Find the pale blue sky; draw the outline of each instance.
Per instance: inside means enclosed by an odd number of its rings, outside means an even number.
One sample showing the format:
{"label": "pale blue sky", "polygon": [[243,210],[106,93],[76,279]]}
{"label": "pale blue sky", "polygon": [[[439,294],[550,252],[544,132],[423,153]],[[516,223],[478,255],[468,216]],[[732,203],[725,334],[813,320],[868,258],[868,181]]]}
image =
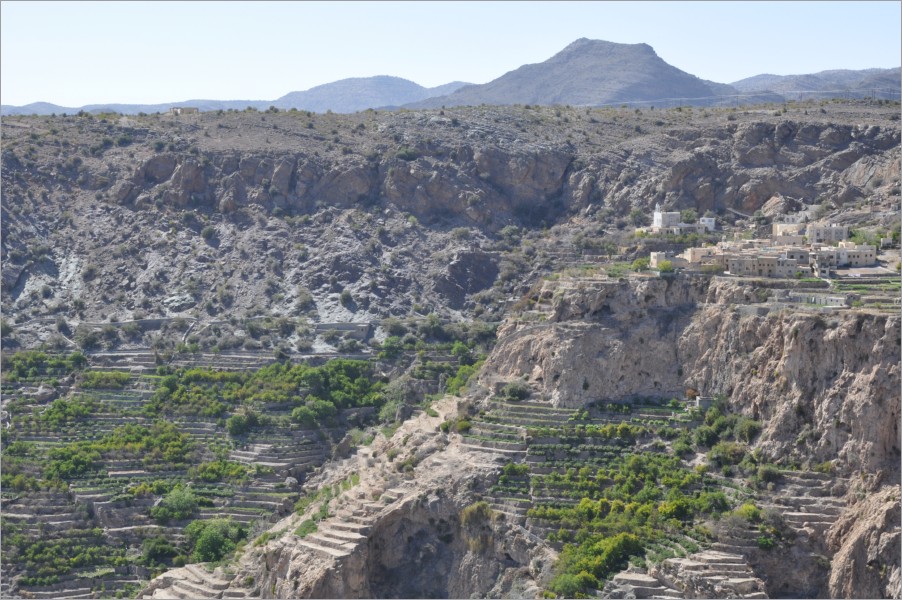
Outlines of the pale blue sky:
{"label": "pale blue sky", "polygon": [[95,103],[156,103],[194,99],[273,100],[285,94],[348,77],[396,75],[429,87],[456,80],[483,84],[523,64],[543,61],[580,37],[624,43],[649,43],[667,63],[704,79],[727,83],[761,73],[796,74],[825,70],[899,67],[902,44],[902,2],[877,2],[252,2],[25,2],[4,0],[0,5],[0,96],[3,104],[20,105],[41,100],[69,107]]}

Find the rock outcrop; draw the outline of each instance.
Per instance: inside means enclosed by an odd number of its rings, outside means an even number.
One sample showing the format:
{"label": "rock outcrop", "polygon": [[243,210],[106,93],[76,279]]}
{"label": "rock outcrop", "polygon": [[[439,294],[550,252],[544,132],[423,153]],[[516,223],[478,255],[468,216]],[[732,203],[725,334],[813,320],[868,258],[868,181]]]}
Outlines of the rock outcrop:
{"label": "rock outcrop", "polygon": [[681,397],[689,388],[705,396],[725,395],[732,410],[762,421],[765,426],[757,446],[771,458],[790,457],[813,464],[834,459],[842,472],[889,470],[899,461],[900,322],[898,316],[838,312],[826,317],[818,313],[786,311],[759,301],[767,298],[767,289],[729,279],[649,278],[635,281],[593,280],[546,282],[537,297],[548,306],[548,318],[542,322],[511,320],[499,331],[499,342],[487,377],[525,378],[554,405],[575,407],[590,402],[622,401],[638,397]]}
{"label": "rock outcrop", "polygon": [[[269,531],[274,540],[251,546],[242,556],[228,585],[205,597],[339,598],[346,597],[497,597],[537,597],[550,579],[557,553],[542,540],[483,505],[477,505],[481,492],[501,467],[491,456],[465,448],[458,435],[438,433],[439,422],[457,411],[457,403],[449,398],[437,404],[438,418],[422,414],[406,422],[390,439],[381,438],[352,458],[337,462],[306,484],[310,490],[325,485],[340,488],[355,473],[360,483],[327,500],[329,517],[319,521],[314,532],[300,536],[292,534],[299,524],[321,509],[318,501],[303,515],[293,515],[276,523]],[[169,598],[184,577],[174,570],[152,581],[138,597]],[[402,460],[414,466],[410,471],[396,468]]]}
{"label": "rock outcrop", "polygon": [[873,492],[864,497],[840,518],[829,534],[829,542],[835,553],[832,558],[829,591],[831,598],[902,598],[902,576],[900,572],[900,546],[902,542],[900,531],[900,490],[897,483]]}

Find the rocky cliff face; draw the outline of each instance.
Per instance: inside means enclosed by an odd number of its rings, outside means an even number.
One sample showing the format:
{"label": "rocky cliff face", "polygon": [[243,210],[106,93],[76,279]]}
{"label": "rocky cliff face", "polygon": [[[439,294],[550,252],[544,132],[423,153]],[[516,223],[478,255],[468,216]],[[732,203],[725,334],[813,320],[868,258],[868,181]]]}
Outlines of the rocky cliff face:
{"label": "rocky cliff face", "polygon": [[[812,465],[830,460],[840,480],[817,474],[817,494],[844,499],[838,520],[825,531],[803,528],[798,540],[779,551],[755,553],[754,566],[774,590],[800,590],[837,597],[898,597],[899,581],[899,317],[858,312],[818,312],[771,310],[761,302],[767,289],[730,279],[650,278],[625,281],[594,279],[548,281],[536,293],[533,313],[546,311],[547,320],[531,323],[526,312],[510,319],[499,331],[499,340],[469,401],[478,403],[488,389],[522,376],[534,390],[534,397],[558,406],[580,407],[589,402],[624,401],[636,396],[667,397],[693,387],[703,395],[725,395],[731,410],[761,420],[764,428],[752,447],[764,460]],[[405,424],[390,440],[381,441],[346,465],[327,470],[322,483],[339,480],[358,465],[365,481],[346,500],[333,500],[330,507],[349,520],[370,510],[364,538],[334,556],[320,547],[317,553],[292,535],[245,553],[236,582],[251,578],[262,597],[534,596],[546,581],[555,553],[523,528],[488,515],[476,520],[465,515],[498,468],[435,429],[442,419],[460,414],[455,399],[445,398],[438,417],[421,416]],[[414,476],[405,481],[392,472],[384,457],[391,453],[416,457]],[[687,586],[700,574],[664,571],[657,574]],[[385,507],[359,508],[384,493],[390,498]],[[274,529],[294,527],[299,519],[293,516]],[[697,594],[718,594],[698,587]]]}
{"label": "rocky cliff face", "polygon": [[796,457],[816,463],[831,460],[843,471],[873,472],[898,465],[900,454],[899,431],[899,319],[895,317],[855,314],[828,317],[778,313],[744,318],[729,307],[703,314],[688,328],[680,345],[689,384],[706,394],[727,393],[732,407],[765,423],[759,447],[772,457]]}
{"label": "rocky cliff face", "polygon": [[[475,120],[461,132],[449,119],[402,116],[377,125],[381,134],[366,141],[383,145],[361,157],[353,151],[337,156],[293,152],[225,151],[212,146],[199,155],[170,152],[148,156],[115,172],[89,161],[82,171],[84,187],[109,190],[114,202],[146,207],[158,200],[175,207],[208,206],[227,214],[249,205],[282,210],[309,212],[320,206],[348,207],[387,201],[427,222],[452,215],[483,226],[501,226],[510,215],[529,223],[554,222],[569,209],[579,210],[602,198],[605,206],[661,204],[704,211],[731,208],[751,214],[776,195],[788,196],[810,205],[826,194],[839,205],[863,199],[868,188],[882,188],[898,178],[898,127],[872,124],[841,125],[810,119],[748,120],[719,127],[691,128],[680,122],[652,135],[629,137],[603,152],[587,152],[588,148],[511,139],[508,129]],[[403,118],[405,125],[431,126],[437,137],[428,141],[402,135],[400,149],[392,155],[386,134],[396,129]]]}
{"label": "rocky cliff face", "polygon": [[[547,310],[547,321],[512,319],[499,332],[499,343],[483,376],[484,384],[523,378],[546,400],[557,405],[577,407],[589,402],[623,401],[636,397],[671,397],[693,388],[703,396],[725,395],[731,410],[761,421],[764,427],[754,447],[771,461],[787,460],[811,466],[829,461],[837,472],[852,475],[860,484],[833,486],[832,495],[848,496],[853,503],[817,546],[834,555],[829,574],[830,597],[899,597],[899,577],[900,343],[900,317],[854,312],[823,314],[769,307],[759,302],[767,297],[768,290],[735,280],[650,279],[635,281],[547,281],[534,297],[537,308]],[[794,578],[776,564],[762,565],[774,583]],[[796,563],[818,570],[806,550],[797,549]]]}
{"label": "rocky cliff face", "polygon": [[[898,225],[900,133],[896,106],[804,105],[787,111],[591,110],[568,108],[485,107],[345,115],[230,113],[175,117],[4,119],[2,241],[4,318],[37,331],[31,346],[94,322],[105,325],[143,317],[193,319],[201,324],[175,332],[178,342],[191,342],[190,334],[222,328],[215,347],[267,348],[232,317],[306,317],[322,323],[360,321],[433,312],[453,320],[480,314],[501,318],[506,300],[519,296],[549,268],[540,253],[573,246],[574,229],[611,244],[633,209],[647,214],[656,202],[668,209],[713,210],[724,222],[766,207],[769,214],[820,202],[832,221],[877,226]],[[640,396],[669,399],[691,388],[704,396],[725,395],[731,409],[764,423],[754,447],[765,457],[812,465],[830,461],[840,473],[874,482],[864,493],[899,484],[900,317],[859,311],[831,313],[771,310],[764,285],[713,278],[563,279],[536,288],[532,308],[503,325],[472,402],[499,383],[525,377],[540,399],[560,407]],[[418,452],[431,447],[436,458],[423,456],[410,486],[378,456],[357,466],[370,476],[362,497],[348,495],[345,502],[373,515],[365,535],[327,538],[314,549],[290,538],[247,550],[236,582],[263,596],[534,595],[541,588],[555,553],[519,529],[491,520],[469,530],[461,515],[499,465],[480,463],[442,438],[437,421],[425,421],[376,447],[383,456],[411,434]],[[888,590],[898,580],[898,565],[887,558],[895,541],[889,496],[881,496],[839,524],[830,540],[837,557],[830,589],[838,595]],[[403,566],[412,562],[430,566],[413,577]]]}
{"label": "rocky cliff face", "polygon": [[[489,512],[473,509],[487,482],[497,474],[499,466],[461,448],[459,437],[439,433],[436,426],[443,418],[457,413],[456,401],[447,399],[436,405],[440,417],[419,416],[406,422],[390,439],[381,438],[356,456],[328,468],[310,485],[337,485],[353,471],[359,474],[360,483],[327,502],[332,516],[320,522],[316,533],[302,538],[284,534],[260,547],[250,548],[241,558],[231,586],[263,598],[434,597],[533,597],[549,579],[556,553],[528,531]],[[281,532],[292,530],[308,515],[288,517],[270,530]],[[413,471],[399,473],[392,462],[395,455],[415,459]],[[170,583],[164,575],[143,592],[149,596],[157,589],[165,590]],[[365,536],[336,528],[350,524]],[[320,510],[317,503],[309,512]]]}
{"label": "rocky cliff face", "polygon": [[898,317],[849,312],[824,315],[777,309],[758,302],[767,298],[768,289],[725,279],[676,279],[650,278],[627,282],[608,280],[547,282],[537,297],[549,307],[550,318],[543,322],[512,320],[500,332],[492,366],[483,377],[525,378],[546,398],[555,405],[578,406],[591,401],[621,401],[637,397],[679,398],[690,388],[705,396],[725,395],[732,410],[762,421],[765,426],[757,446],[768,455],[818,463],[833,459],[840,470],[874,472],[886,468],[896,473],[899,456],[900,321]]}
{"label": "rocky cliff face", "polygon": [[[5,118],[2,169],[5,202],[2,208],[3,301],[7,316],[47,317],[65,312],[75,321],[74,304],[85,321],[128,320],[135,311],[157,316],[188,315],[201,319],[261,307],[280,314],[290,314],[295,297],[311,295],[324,320],[363,319],[406,313],[415,295],[440,311],[473,308],[475,295],[492,286],[496,266],[480,258],[475,277],[455,273],[457,258],[485,248],[503,227],[551,228],[551,239],[577,224],[605,236],[634,209],[648,214],[656,202],[668,209],[712,210],[727,221],[785,197],[787,206],[826,203],[833,221],[896,226],[899,195],[899,117],[889,107],[830,107],[830,112],[800,109],[774,115],[765,111],[626,111],[506,107],[455,108],[444,111],[318,115],[303,113],[238,113],[108,118]],[[349,313],[336,299],[345,288],[360,299]],[[164,304],[165,297],[187,295],[195,302]],[[245,269],[252,257],[267,268]],[[502,293],[516,294],[508,276]],[[470,230],[461,237],[449,236],[453,228]]]}
{"label": "rocky cliff face", "polygon": [[829,540],[834,552],[829,583],[830,596],[836,598],[898,598],[902,589],[902,572],[900,568],[900,496],[899,487],[897,483],[878,490],[870,489],[870,494],[860,500],[831,530]]}

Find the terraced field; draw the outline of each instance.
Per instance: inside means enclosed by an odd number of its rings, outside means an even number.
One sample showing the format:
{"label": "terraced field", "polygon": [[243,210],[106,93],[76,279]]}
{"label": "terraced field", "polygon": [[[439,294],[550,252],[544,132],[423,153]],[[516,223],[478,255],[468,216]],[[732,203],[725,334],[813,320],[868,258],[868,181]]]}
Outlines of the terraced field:
{"label": "terraced field", "polygon": [[[300,423],[291,413],[303,401],[304,389],[287,390],[291,401],[281,401],[275,391],[254,388],[253,372],[274,361],[248,356],[218,362],[226,371],[209,370],[214,361],[200,355],[181,366],[158,368],[147,351],[100,355],[92,366],[78,354],[75,361],[36,353],[6,358],[2,394],[3,468],[2,513],[4,598],[11,589],[24,597],[47,598],[131,597],[159,570],[195,561],[189,523],[236,522],[244,540],[293,510],[306,474],[319,468],[348,430],[375,413],[350,405],[335,407],[312,423]],[[245,383],[252,392],[240,405],[220,406],[219,401]],[[349,361],[327,372],[332,375],[368,371],[370,363]],[[297,372],[325,374],[316,367],[296,367]],[[176,504],[176,497],[189,498],[188,508]],[[166,385],[177,391],[160,395]],[[286,365],[280,372],[295,373]],[[196,578],[186,577],[186,587]],[[178,404],[187,397],[192,404]]]}
{"label": "terraced field", "polygon": [[[707,463],[695,459],[709,449],[694,443],[695,451],[683,457],[699,466],[691,468],[677,456],[679,445],[705,424],[705,415],[684,405],[652,406],[591,405],[581,410],[561,409],[538,403],[494,399],[463,435],[466,447],[489,454],[508,463],[485,499],[496,515],[520,525],[562,550],[563,576],[557,577],[550,590],[567,597],[603,588],[605,597],[670,598],[693,597],[702,592],[717,597],[768,598],[765,584],[756,573],[756,567],[773,547],[799,539],[808,540],[811,552],[822,548],[824,532],[834,523],[844,506],[842,480],[829,475],[756,464],[751,454],[719,465],[717,452],[710,453]],[[604,569],[585,559],[600,556],[599,542],[619,535],[635,534],[622,557],[631,556],[627,570],[618,572],[614,561]],[[729,437],[728,429],[722,428],[723,441]]]}

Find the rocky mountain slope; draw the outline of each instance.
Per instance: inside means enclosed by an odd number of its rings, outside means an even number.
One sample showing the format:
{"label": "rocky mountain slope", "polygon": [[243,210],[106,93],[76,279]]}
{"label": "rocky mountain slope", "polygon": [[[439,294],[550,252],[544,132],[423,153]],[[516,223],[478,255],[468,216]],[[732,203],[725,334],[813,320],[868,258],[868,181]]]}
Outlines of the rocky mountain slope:
{"label": "rocky mountain slope", "polygon": [[[496,300],[525,292],[536,253],[590,233],[599,247],[636,248],[636,240],[617,233],[633,210],[646,215],[657,202],[668,209],[711,211],[731,223],[738,212],[750,215],[772,198],[789,197],[803,204],[820,203],[833,222],[890,228],[898,222],[899,133],[896,108],[826,105],[772,111],[647,111],[485,107],[434,112],[364,113],[346,116],[248,112],[184,116],[16,118],[4,121],[3,178],[3,303],[7,320],[51,319],[39,327],[45,340],[57,325],[74,331],[78,323],[178,315],[204,319],[248,312],[295,315],[315,306],[321,320],[364,320],[418,310],[449,315],[460,308],[498,315]],[[529,243],[515,249],[524,232]]]}
{"label": "rocky mountain slope", "polygon": [[[374,405],[341,412],[342,427],[304,429],[309,389],[294,382],[289,400],[250,393],[249,405],[212,405],[213,418],[180,412],[170,425],[196,442],[204,458],[270,465],[231,502],[219,487],[199,490],[213,498],[201,514],[249,515],[293,495],[300,477],[303,496],[292,515],[280,504],[269,528],[214,571],[170,560],[162,576],[141,585],[145,597],[541,596],[599,592],[608,597],[899,596],[899,318],[880,304],[836,310],[776,303],[776,288],[824,290],[825,282],[624,274],[630,262],[654,250],[679,250],[698,240],[636,237],[632,226],[647,222],[653,206],[713,214],[720,224],[748,234],[795,208],[809,208],[817,222],[849,224],[860,237],[888,233],[899,226],[899,105],[874,102],[798,102],[744,109],[601,109],[510,106],[362,112],[350,115],[248,110],[193,115],[5,117],[1,157],[3,350],[83,351],[88,372],[59,375],[22,367],[19,381],[4,380],[4,460],[34,477],[54,444],[126,422],[149,426],[188,367],[203,389],[210,366],[249,373],[274,362],[364,358],[385,388],[388,428],[374,427]],[[111,516],[121,510],[151,527],[149,511],[163,491],[122,499],[146,474],[140,459],[116,454],[97,458],[114,477],[70,482],[13,498],[16,536],[43,535],[39,515],[52,515],[55,534],[76,523],[80,535],[102,538],[121,572],[89,568],[51,585],[36,578],[23,537],[17,537],[17,589],[48,596],[64,589],[97,595],[110,572],[133,587],[144,539]],[[184,527],[159,527],[171,544],[186,544]],[[59,406],[80,413],[49,425]],[[120,389],[83,387],[107,379]],[[124,533],[133,547],[107,542]]]}
{"label": "rocky mountain slope", "polygon": [[[635,570],[614,576],[603,597],[665,595],[669,597],[842,597],[867,591],[877,597],[899,596],[899,365],[900,323],[897,315],[832,314],[829,318],[803,312],[742,310],[758,303],[756,287],[722,279],[670,280],[651,278],[632,281],[577,278],[547,282],[539,292],[536,309],[549,317],[539,323],[515,314],[499,332],[499,342],[481,372],[480,381],[464,399],[445,398],[431,417],[426,412],[404,424],[394,435],[325,470],[309,489],[325,489],[359,471],[362,483],[326,503],[331,515],[311,535],[289,534],[313,511],[289,517],[270,528],[274,540],[246,550],[230,573],[217,572],[223,587],[213,597],[404,597],[410,595],[524,597],[548,586],[552,573],[546,569],[561,545],[545,541],[539,519],[518,517],[548,493],[532,490],[519,514],[484,483],[498,479],[502,466],[513,464],[539,469],[532,447],[548,435],[526,425],[524,442],[443,434],[438,424],[466,413],[483,429],[502,383],[524,381],[539,400],[532,405],[584,407],[628,397],[670,394],[656,379],[672,379],[672,387],[691,387],[728,396],[728,410],[761,420],[765,427],[748,451],[762,463],[798,464],[803,471],[784,471],[782,482],[753,496],[792,531],[778,548],[765,547],[739,530],[715,524],[714,546],[685,558],[670,558],[645,573]],[[145,589],[142,597],[167,598],[181,575],[169,572]],[[473,507],[481,499],[490,499],[491,507],[478,528],[472,524]],[[824,460],[832,464],[832,476],[804,470]],[[415,468],[399,472],[391,463],[400,452]],[[411,562],[420,566],[416,575],[404,571]],[[505,428],[515,430],[519,422],[507,418]],[[845,402],[837,409],[832,400],[841,395]]]}

